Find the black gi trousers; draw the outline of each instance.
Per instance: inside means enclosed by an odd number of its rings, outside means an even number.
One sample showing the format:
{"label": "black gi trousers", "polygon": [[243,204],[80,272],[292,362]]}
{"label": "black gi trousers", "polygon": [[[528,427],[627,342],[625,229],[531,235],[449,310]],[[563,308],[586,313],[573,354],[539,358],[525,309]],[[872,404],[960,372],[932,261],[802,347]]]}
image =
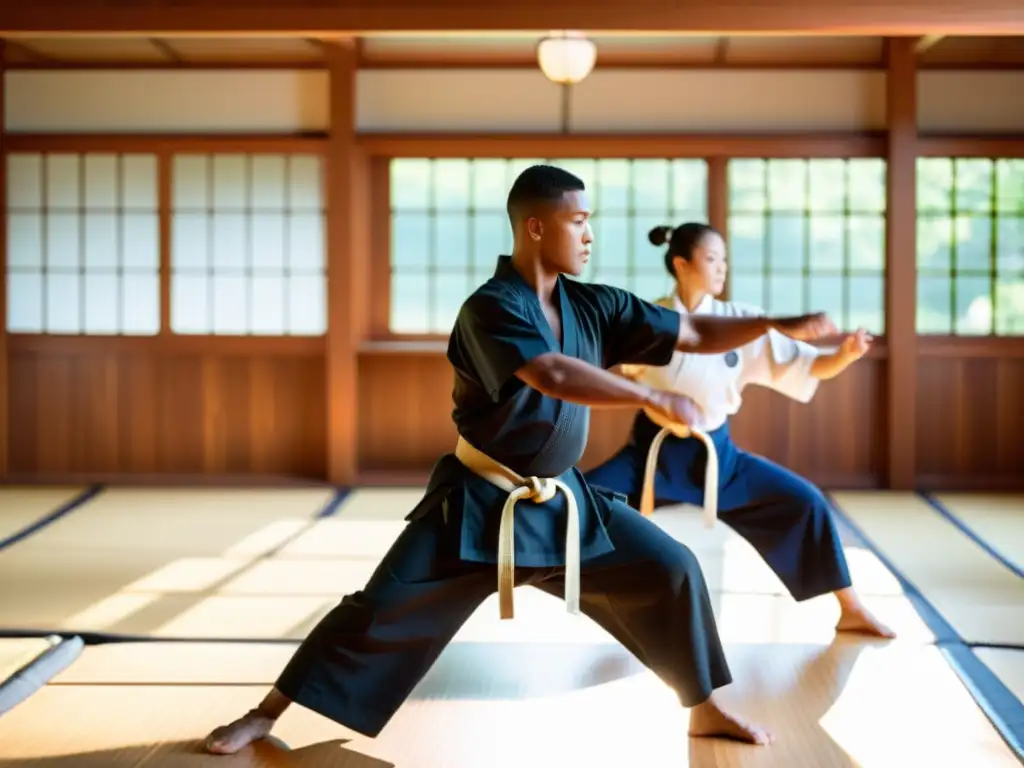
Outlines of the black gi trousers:
{"label": "black gi trousers", "polygon": [[[463,624],[497,587],[497,567],[459,559],[457,528],[450,530],[439,511],[408,523],[363,589],[347,596],[311,631],[281,674],[275,687],[292,701],[364,735],[374,737],[380,733]],[[616,501],[605,524],[616,551],[583,563],[581,571],[581,610],[616,639],[676,691],[682,705],[690,708],[706,700],[712,691],[732,682],[702,570],[692,552],[635,510]],[[561,598],[564,593],[564,567],[516,569],[516,584],[532,585]]]}

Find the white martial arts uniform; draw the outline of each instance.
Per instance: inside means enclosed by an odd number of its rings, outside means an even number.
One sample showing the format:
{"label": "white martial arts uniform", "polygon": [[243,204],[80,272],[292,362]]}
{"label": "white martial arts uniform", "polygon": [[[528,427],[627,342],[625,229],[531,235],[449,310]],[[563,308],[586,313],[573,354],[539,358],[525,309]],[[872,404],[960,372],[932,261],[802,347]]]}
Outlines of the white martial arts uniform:
{"label": "white martial arts uniform", "polygon": [[[819,380],[811,374],[813,363],[824,351],[774,331],[769,333],[733,352],[717,355],[707,355],[676,352],[668,365],[663,367],[623,366],[622,371],[630,377],[655,388],[677,392],[693,399],[702,410],[702,422],[697,426],[708,432],[716,430],[741,409],[743,389],[750,384],[766,386],[801,403],[810,402],[817,390]],[[733,302],[723,302],[706,295],[692,314],[732,317],[761,316],[765,313],[754,306]],[[656,304],[674,309],[684,315],[689,313],[677,295],[657,299]],[[647,416],[662,427],[666,424],[657,414],[648,411]]]}
{"label": "white martial arts uniform", "polygon": [[[804,600],[851,586],[850,575],[829,503],[819,489],[791,471],[763,457],[741,450],[731,439],[728,418],[740,411],[743,389],[750,384],[765,386],[802,403],[812,400],[820,381],[810,372],[818,356],[829,352],[772,331],[739,349],[716,355],[675,353],[666,367],[623,367],[623,372],[651,386],[690,396],[703,410],[703,420],[693,425],[707,433],[714,446],[718,468],[717,517],[747,540],[761,555],[796,600]],[[653,485],[654,504],[704,504],[707,498],[705,485],[708,453],[703,442],[693,437],[681,438],[669,435],[659,447]],[[635,508],[642,507],[641,493],[650,447],[666,424],[658,414],[640,411],[634,423],[630,441],[615,456],[586,473],[588,483],[624,494]],[[744,316],[764,314],[756,308],[706,297],[695,310],[695,315]],[[678,298],[672,295],[655,302],[686,314],[686,309]]]}

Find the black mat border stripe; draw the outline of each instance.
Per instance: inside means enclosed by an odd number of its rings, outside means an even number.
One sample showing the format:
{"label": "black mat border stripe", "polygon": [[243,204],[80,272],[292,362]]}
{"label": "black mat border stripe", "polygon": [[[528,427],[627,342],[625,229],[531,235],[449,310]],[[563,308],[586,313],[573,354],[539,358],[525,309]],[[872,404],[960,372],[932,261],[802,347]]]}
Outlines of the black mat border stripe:
{"label": "black mat border stripe", "polygon": [[[58,628],[0,627],[0,638],[39,638],[51,636],[69,639],[78,637],[87,645],[96,645],[112,643],[173,642],[248,643],[254,644],[267,643],[296,644],[301,641],[295,639],[238,637],[166,637],[143,634],[132,634]],[[333,486],[333,496],[310,518],[311,523],[333,517],[341,508],[354,489],[348,486]],[[81,504],[89,499],[82,499]]]}
{"label": "black mat border stripe", "polygon": [[73,511],[80,508],[97,496],[105,487],[101,484],[97,484],[90,487],[75,497],[48,514],[17,532],[0,541],[0,551],[5,549],[27,538],[67,515]]}

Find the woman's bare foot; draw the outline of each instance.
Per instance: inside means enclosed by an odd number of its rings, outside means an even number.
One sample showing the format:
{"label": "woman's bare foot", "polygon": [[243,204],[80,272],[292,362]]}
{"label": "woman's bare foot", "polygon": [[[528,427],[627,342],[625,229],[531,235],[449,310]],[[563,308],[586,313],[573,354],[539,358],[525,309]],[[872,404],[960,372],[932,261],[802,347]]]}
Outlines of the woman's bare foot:
{"label": "woman's bare foot", "polygon": [[208,752],[223,755],[235,753],[252,743],[268,736],[277,719],[255,708],[228,725],[219,727],[210,733],[205,742],[205,747]]}
{"label": "woman's bare foot", "polygon": [[836,631],[865,634],[893,640],[896,636],[895,632],[879,620],[865,608],[851,588],[835,593],[840,605],[841,614],[836,626]]}
{"label": "woman's bare foot", "polygon": [[866,610],[862,610],[843,611],[836,626],[836,631],[865,634],[894,640],[896,633]]}
{"label": "woman's bare foot", "polygon": [[713,697],[690,710],[689,735],[693,737],[716,737],[736,740],[757,745],[768,745],[774,741],[774,735],[762,727],[743,720],[721,709]]}

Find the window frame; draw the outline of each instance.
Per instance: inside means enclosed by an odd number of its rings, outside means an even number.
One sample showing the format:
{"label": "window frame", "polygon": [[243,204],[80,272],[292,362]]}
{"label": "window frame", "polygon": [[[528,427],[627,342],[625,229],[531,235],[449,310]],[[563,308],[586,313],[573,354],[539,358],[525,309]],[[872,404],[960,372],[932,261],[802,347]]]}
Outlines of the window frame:
{"label": "window frame", "polygon": [[703,159],[707,164],[707,207],[709,223],[727,236],[728,212],[728,161],[734,159],[814,159],[887,158],[885,133],[857,133],[853,134],[805,134],[758,136],[674,135],[592,135],[480,136],[364,134],[357,141],[370,160],[370,226],[371,230],[370,279],[373,299],[367,320],[368,338],[360,345],[364,351],[412,353],[443,350],[449,335],[396,333],[390,330],[390,188],[389,163],[398,158],[464,159],[556,157],[590,159],[628,158],[633,159]]}
{"label": "window frame", "polygon": [[[172,190],[172,162],[175,155],[229,153],[252,154],[315,154],[325,166],[320,181],[326,185],[328,138],[322,137],[265,136],[253,135],[175,136],[32,134],[4,136],[2,161],[6,164],[8,155],[27,153],[46,154],[73,153],[150,154],[156,156],[160,302],[158,331],[155,335],[141,336],[118,334],[56,334],[8,333],[6,311],[2,320],[5,333],[9,341],[22,339],[30,347],[36,343],[32,339],[45,339],[62,347],[83,344],[89,349],[139,349],[142,344],[148,349],[207,350],[211,342],[231,350],[243,351],[282,348],[282,343],[296,345],[296,349],[311,350],[325,348],[327,333],[316,336],[271,336],[212,334],[175,334],[171,327],[171,236],[173,209]],[[3,288],[6,292],[6,257],[5,253]],[[325,189],[323,198],[325,211],[329,203]]]}
{"label": "window frame", "polygon": [[[885,304],[885,287],[887,272],[887,250],[886,233],[888,218],[888,196],[885,190],[888,166],[887,157],[867,158],[859,157],[837,158],[802,157],[798,158],[761,157],[751,159],[764,163],[764,205],[759,208],[742,208],[734,212],[741,218],[759,218],[764,224],[774,216],[799,217],[806,238],[803,250],[803,259],[799,269],[788,268],[773,272],[769,267],[768,244],[771,228],[764,229],[762,241],[764,265],[759,272],[738,266],[735,258],[731,259],[727,290],[732,291],[735,278],[756,275],[763,281],[761,296],[757,301],[751,299],[750,303],[769,313],[781,312],[786,313],[802,311],[799,303],[779,308],[768,297],[771,279],[776,276],[798,277],[806,300],[816,277],[839,277],[848,303],[853,279],[860,277],[881,278],[881,314],[882,330],[867,328],[876,338],[884,339],[887,315]],[[813,247],[811,243],[810,221],[817,215],[842,219],[844,229],[852,219],[881,218],[881,266],[879,270],[862,271],[845,262],[837,271],[833,268],[821,269],[813,264]],[[811,206],[811,163],[818,161],[836,161],[844,163],[863,159],[879,161],[883,169],[881,210],[850,208],[849,195],[845,195],[841,209],[816,209]],[[773,206],[770,194],[770,165],[773,161],[789,159],[804,165],[805,196],[801,205],[795,208]],[[840,329],[850,333],[860,324],[847,322],[851,315],[849,302],[842,312],[834,308],[808,303],[803,306],[804,311],[827,310]],[[747,158],[730,158],[727,164],[726,192],[731,199],[732,190],[729,183],[734,161]],[[729,207],[727,236],[731,246],[733,209]],[[846,257],[853,253],[853,246],[847,241],[844,247]],[[850,169],[847,164],[843,170],[844,180],[849,181]]]}
{"label": "window frame", "polygon": [[[158,201],[159,193],[159,156],[151,152],[61,151],[7,151],[3,159],[5,179],[10,191],[12,162],[15,158],[29,161],[23,172],[31,167],[39,187],[39,202],[12,204],[11,195],[5,197],[5,214],[8,218],[5,236],[5,291],[12,295],[17,277],[38,276],[40,289],[39,328],[13,328],[5,307],[4,325],[7,334],[13,337],[38,335],[80,337],[92,336],[109,337],[154,338],[159,331],[159,271],[160,243]],[[50,300],[51,280],[58,280],[62,276],[72,276],[77,284],[77,330],[55,330],[47,317]],[[126,294],[126,277],[141,276],[154,281],[156,304],[147,307],[147,315],[156,322],[143,328],[125,322],[123,301]],[[90,312],[98,296],[90,295],[89,278],[112,276],[116,278],[115,315],[114,329],[97,330],[91,328]],[[12,217],[38,219],[39,246],[38,263],[12,265]],[[50,258],[64,249],[51,252],[48,244],[55,234],[51,219],[68,223],[69,216],[73,219],[75,263],[52,264]],[[112,224],[113,262],[101,265],[87,263],[98,254],[90,253],[89,225],[105,219]],[[136,217],[143,217],[153,238],[145,255],[146,266],[128,263],[135,254],[125,241],[126,224]],[[101,158],[113,159],[109,180],[113,183],[113,200],[97,206],[90,183],[90,162]],[[130,159],[141,160],[145,168],[146,205],[141,206],[129,204],[126,185],[134,182],[128,171]],[[51,181],[52,162],[58,158],[69,161],[74,175],[53,186]],[[49,192],[65,193],[73,190],[74,201],[54,202]],[[67,290],[58,292],[59,304],[72,297]],[[57,226],[57,240],[69,229]],[[135,176],[135,184],[143,180]]]}
{"label": "window frame", "polygon": [[[1024,159],[1024,142],[1019,137],[999,136],[978,137],[972,136],[936,136],[923,136],[918,139],[915,166],[919,160],[928,158],[961,160],[974,159],[985,159],[991,161]],[[997,334],[994,320],[989,334],[958,334],[952,326],[949,333],[923,333],[917,326],[917,307],[915,301],[915,318],[914,327],[920,354],[928,356],[995,354],[999,356],[1020,356],[1024,334]],[[914,193],[915,223],[919,215],[916,183]],[[916,273],[918,252],[915,246],[914,260]]]}

